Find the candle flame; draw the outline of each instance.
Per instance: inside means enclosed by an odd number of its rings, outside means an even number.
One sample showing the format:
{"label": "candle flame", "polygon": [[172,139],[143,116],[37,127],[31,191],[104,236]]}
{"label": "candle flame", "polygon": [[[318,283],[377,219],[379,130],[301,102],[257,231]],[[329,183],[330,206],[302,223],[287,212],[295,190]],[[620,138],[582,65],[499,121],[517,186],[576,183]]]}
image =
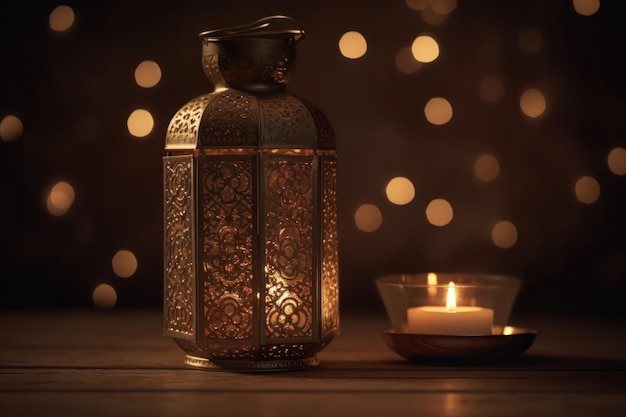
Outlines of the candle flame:
{"label": "candle flame", "polygon": [[456,309],[456,293],[455,286],[453,282],[449,282],[446,303],[446,310],[449,311],[455,311]]}

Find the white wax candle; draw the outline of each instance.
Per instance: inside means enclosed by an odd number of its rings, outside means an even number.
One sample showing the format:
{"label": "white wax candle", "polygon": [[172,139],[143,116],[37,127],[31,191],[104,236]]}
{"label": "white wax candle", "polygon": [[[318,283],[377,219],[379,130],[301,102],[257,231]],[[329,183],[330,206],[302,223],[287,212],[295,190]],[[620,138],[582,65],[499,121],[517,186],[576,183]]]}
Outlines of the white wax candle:
{"label": "white wax candle", "polygon": [[469,306],[456,307],[454,310],[450,310],[446,307],[440,306],[423,306],[408,309],[407,314],[408,332],[416,334],[447,335],[488,335],[492,333],[493,319],[493,309]]}
{"label": "white wax candle", "polygon": [[445,307],[441,306],[425,306],[409,308],[407,312],[407,322],[408,332],[416,334],[447,335],[487,335],[491,334],[493,325],[493,309],[471,306],[457,307],[456,292],[454,282],[449,282]]}

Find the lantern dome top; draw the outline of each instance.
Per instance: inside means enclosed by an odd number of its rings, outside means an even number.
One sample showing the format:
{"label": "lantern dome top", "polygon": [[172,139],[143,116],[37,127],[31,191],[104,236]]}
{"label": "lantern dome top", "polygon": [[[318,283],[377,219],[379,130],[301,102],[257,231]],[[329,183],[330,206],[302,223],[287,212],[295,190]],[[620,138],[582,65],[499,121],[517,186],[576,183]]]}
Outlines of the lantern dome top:
{"label": "lantern dome top", "polygon": [[182,107],[171,120],[166,135],[166,150],[206,148],[270,148],[335,150],[335,137],[333,129],[326,116],[315,105],[287,93],[258,94],[230,89],[224,89],[195,98]]}
{"label": "lantern dome top", "polygon": [[304,36],[304,32],[297,21],[286,16],[270,16],[242,26],[206,31],[199,34],[202,41],[202,64],[205,73],[214,86],[214,92],[193,99],[180,109],[171,120],[166,137],[166,149],[226,148],[233,147],[314,149],[335,149],[334,132],[326,116],[316,107],[310,103],[286,92],[286,86],[295,68],[295,44]]}

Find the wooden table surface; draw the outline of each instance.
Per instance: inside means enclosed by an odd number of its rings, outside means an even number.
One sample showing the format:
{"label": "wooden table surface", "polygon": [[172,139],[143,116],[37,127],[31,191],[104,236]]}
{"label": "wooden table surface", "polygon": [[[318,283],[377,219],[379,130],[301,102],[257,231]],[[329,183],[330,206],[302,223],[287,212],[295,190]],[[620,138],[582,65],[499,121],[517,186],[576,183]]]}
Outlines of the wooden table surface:
{"label": "wooden table surface", "polygon": [[382,315],[341,315],[341,334],[319,355],[321,366],[307,371],[254,374],[194,370],[183,366],[184,354],[171,340],[161,335],[161,312],[0,311],[0,416],[379,416],[603,416],[626,416],[626,319],[523,316],[510,324],[538,329],[537,340],[524,355],[509,363],[474,365],[410,364],[387,348],[378,332],[386,323]]}

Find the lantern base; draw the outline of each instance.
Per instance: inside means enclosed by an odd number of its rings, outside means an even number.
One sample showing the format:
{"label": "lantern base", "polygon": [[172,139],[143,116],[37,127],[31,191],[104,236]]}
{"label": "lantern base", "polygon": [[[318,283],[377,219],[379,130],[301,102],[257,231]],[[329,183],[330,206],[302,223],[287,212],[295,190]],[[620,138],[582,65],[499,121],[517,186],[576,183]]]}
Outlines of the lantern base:
{"label": "lantern base", "polygon": [[190,355],[186,355],[185,364],[191,367],[198,369],[224,371],[259,372],[298,370],[313,368],[319,366],[319,361],[316,356],[299,359],[273,360],[269,361],[245,361],[235,360],[229,361],[227,360],[217,361]]}

